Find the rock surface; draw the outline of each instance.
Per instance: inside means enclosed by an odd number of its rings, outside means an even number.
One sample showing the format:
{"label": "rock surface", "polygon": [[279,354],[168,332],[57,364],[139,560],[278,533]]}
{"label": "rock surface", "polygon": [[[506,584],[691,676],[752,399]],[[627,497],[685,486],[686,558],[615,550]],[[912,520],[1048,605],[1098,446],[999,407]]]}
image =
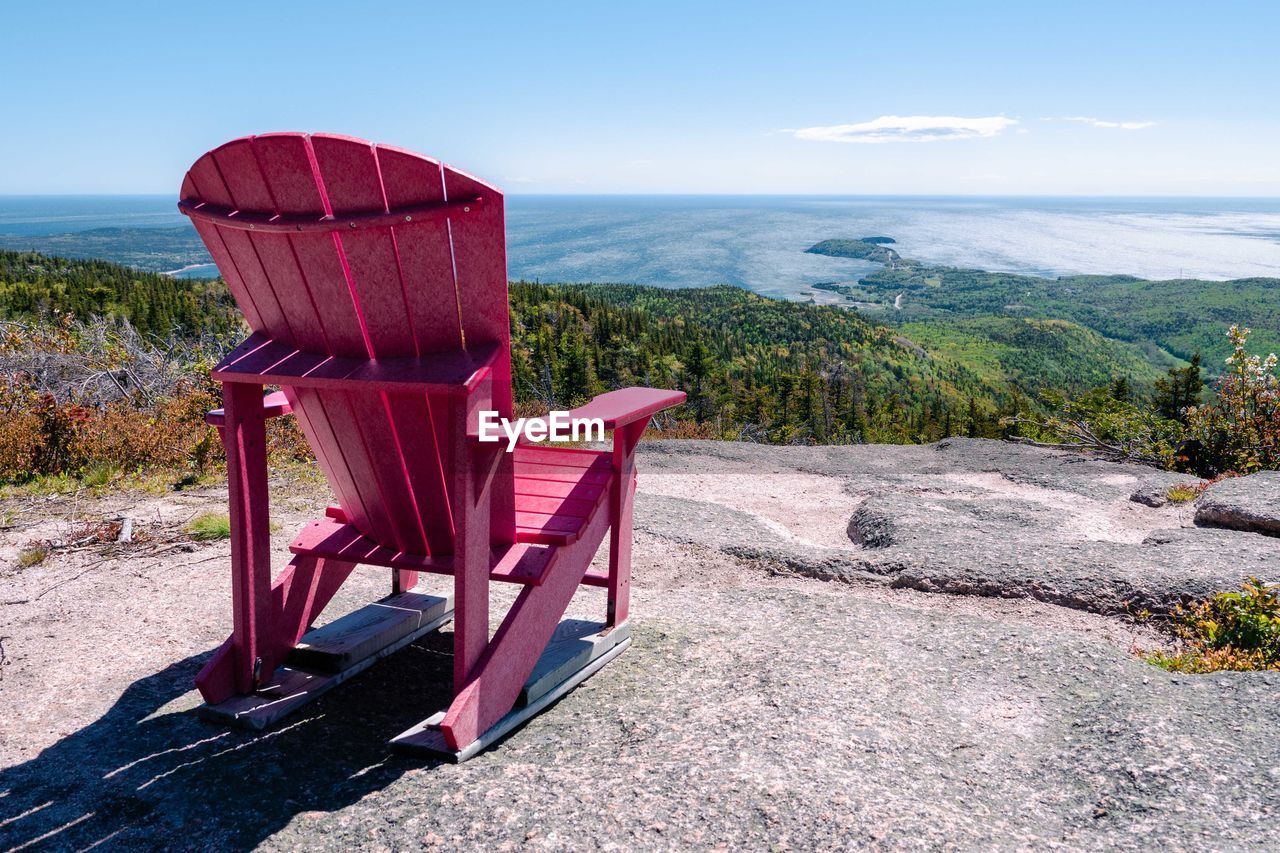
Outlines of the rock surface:
{"label": "rock surface", "polygon": [[[1127,499],[1138,487],[1184,480],[1144,469],[988,442],[954,441],[930,447],[776,448],[709,443],[649,442],[641,458],[631,650],[500,745],[459,767],[390,756],[384,741],[448,701],[449,632],[429,636],[350,681],[274,731],[230,732],[197,720],[191,680],[227,630],[227,543],[156,547],[192,515],[225,502],[225,492],[11,505],[20,528],[0,536],[0,847],[111,848],[428,849],[910,846],[914,847],[1237,848],[1273,844],[1280,797],[1280,673],[1177,676],[1149,666],[1133,653],[1165,642],[1150,629],[1109,615],[1134,594],[1159,602],[1236,582],[1275,564],[1276,538],[1193,526],[1189,507],[1148,508]],[[31,537],[52,537],[92,516],[137,518],[135,544],[57,554],[20,572],[7,556]],[[275,554],[283,564],[292,532],[326,503],[321,487],[277,482]],[[386,592],[385,571],[354,574],[326,619]],[[599,590],[583,589],[569,615],[595,617],[604,607]],[[912,588],[976,592],[979,596],[935,595]]]}
{"label": "rock surface", "polygon": [[1280,537],[1280,472],[1266,471],[1243,477],[1224,480],[1213,485],[1199,498],[1195,519],[1197,524],[1222,527]]}
{"label": "rock surface", "polygon": [[[973,439],[951,439],[934,445],[771,448],[759,445],[721,443],[655,444],[645,452],[646,483],[668,466],[684,467],[692,454],[748,495],[774,477],[810,476],[810,491],[823,498],[803,515],[827,513],[829,530],[845,519],[846,540],[817,542],[768,522],[768,512],[753,512],[743,500],[691,500],[664,488],[660,499],[642,488],[644,529],[679,541],[708,543],[731,555],[773,560],[809,576],[848,580],[878,577],[895,587],[999,597],[1027,597],[1104,614],[1169,612],[1176,604],[1237,588],[1248,575],[1280,579],[1280,542],[1253,533],[1196,528],[1191,505],[1146,506],[1130,499],[1136,492],[1159,493],[1189,478],[1141,467],[1094,460],[1075,454]],[[802,506],[807,495],[779,496],[778,502]]]}
{"label": "rock surface", "polygon": [[1155,508],[1161,508],[1169,503],[1167,486],[1157,485],[1148,485],[1140,488],[1131,495],[1130,499],[1135,502]]}

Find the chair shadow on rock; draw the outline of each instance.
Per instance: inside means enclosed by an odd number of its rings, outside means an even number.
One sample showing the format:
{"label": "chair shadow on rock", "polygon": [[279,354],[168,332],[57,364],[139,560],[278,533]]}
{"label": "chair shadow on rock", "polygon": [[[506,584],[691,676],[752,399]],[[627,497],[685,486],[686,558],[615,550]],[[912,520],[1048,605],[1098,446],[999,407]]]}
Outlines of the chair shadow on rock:
{"label": "chair shadow on rock", "polygon": [[391,754],[385,732],[399,729],[449,701],[452,663],[452,636],[434,631],[353,679],[349,689],[330,692],[274,729],[262,732],[231,730],[198,719],[193,708],[168,712],[164,708],[190,690],[192,679],[212,654],[194,655],[133,683],[101,718],[50,746],[30,761],[0,771],[0,849],[84,849],[95,846],[246,849],[262,842],[302,812],[334,812],[388,786],[408,770],[439,765]]}

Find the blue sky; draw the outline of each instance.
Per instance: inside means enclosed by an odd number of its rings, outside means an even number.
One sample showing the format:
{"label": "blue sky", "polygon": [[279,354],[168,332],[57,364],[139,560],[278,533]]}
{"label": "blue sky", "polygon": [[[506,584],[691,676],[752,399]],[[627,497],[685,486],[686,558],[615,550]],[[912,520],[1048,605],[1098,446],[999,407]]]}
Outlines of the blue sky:
{"label": "blue sky", "polygon": [[194,157],[233,136],[272,130],[328,130],[399,144],[442,158],[517,193],[708,193],[1280,195],[1280,2],[1042,3],[878,2],[868,3],[421,3],[60,2],[6,4],[0,46],[4,122],[0,127],[0,193],[171,193]]}

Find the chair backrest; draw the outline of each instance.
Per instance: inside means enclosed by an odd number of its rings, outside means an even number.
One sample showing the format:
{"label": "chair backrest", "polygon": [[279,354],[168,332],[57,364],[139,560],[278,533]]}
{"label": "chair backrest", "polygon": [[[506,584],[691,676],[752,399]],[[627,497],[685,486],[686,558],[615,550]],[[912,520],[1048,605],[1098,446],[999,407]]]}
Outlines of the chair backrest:
{"label": "chair backrest", "polygon": [[[186,174],[181,191],[183,210],[218,210],[218,217],[191,217],[252,330],[304,351],[359,358],[419,356],[494,342],[502,344],[494,375],[495,408],[510,413],[510,353],[503,200],[500,191],[466,174],[412,152],[347,137],[323,134],[275,133],[236,139],[200,157]],[[285,388],[293,409],[344,512],[357,529],[380,544],[409,553],[452,554],[453,529],[449,511],[447,435],[442,400],[421,394]]]}

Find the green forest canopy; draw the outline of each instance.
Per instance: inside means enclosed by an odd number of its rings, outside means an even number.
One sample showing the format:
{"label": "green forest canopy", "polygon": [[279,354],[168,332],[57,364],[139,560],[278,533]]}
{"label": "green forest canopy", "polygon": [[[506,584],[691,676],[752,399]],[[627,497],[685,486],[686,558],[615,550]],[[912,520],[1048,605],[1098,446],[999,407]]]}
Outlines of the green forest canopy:
{"label": "green forest canopy", "polygon": [[[690,395],[679,415],[697,434],[784,442],[927,441],[953,434],[1000,435],[999,417],[1033,405],[1028,396],[1045,389],[1076,392],[1123,376],[1139,392],[1150,384],[1173,359],[1165,350],[1188,357],[1197,347],[1213,353],[1230,322],[1276,317],[1275,281],[1200,283],[1218,291],[1198,291],[1182,283],[1141,282],[1133,279],[1062,280],[911,266],[881,271],[855,286],[864,295],[891,300],[906,291],[904,311],[891,313],[908,322],[888,326],[847,308],[783,302],[732,287],[666,289],[631,285],[549,285],[516,282],[510,287],[516,393],[523,400],[560,408],[576,405],[601,390],[633,384],[679,387]],[[219,281],[177,280],[100,261],[68,260],[27,252],[0,251],[0,318],[70,313],[124,318],[149,335],[237,334],[242,327],[225,285]],[[1181,301],[1136,294],[1162,285],[1178,285]],[[1216,304],[1210,321],[1196,314],[1189,331],[1165,326]],[[1015,296],[1029,307],[1025,311],[1007,311]],[[1040,314],[1061,310],[1065,318],[1041,318]]]}

